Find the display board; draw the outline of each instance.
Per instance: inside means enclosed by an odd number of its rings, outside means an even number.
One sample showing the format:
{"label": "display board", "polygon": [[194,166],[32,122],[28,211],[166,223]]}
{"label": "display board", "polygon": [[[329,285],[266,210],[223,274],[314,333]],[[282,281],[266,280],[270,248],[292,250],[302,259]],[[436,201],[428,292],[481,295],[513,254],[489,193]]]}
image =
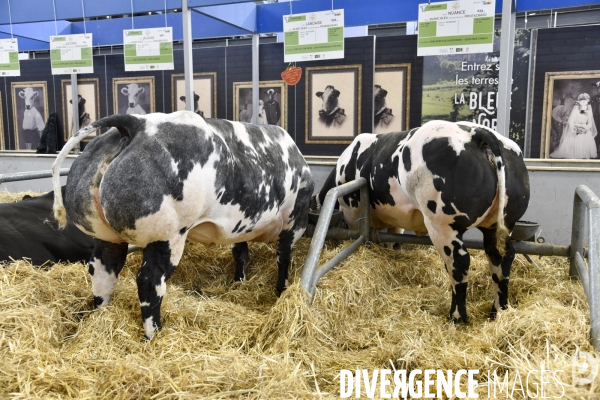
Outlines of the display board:
{"label": "display board", "polygon": [[283,17],[284,37],[284,62],[293,62],[330,59],[344,58],[344,10],[334,10],[301,14],[287,15]]}
{"label": "display board", "polygon": [[171,70],[174,69],[173,54],[173,32],[171,27],[157,28],[130,30],[123,31],[124,54],[125,64],[125,71]]}
{"label": "display board", "polygon": [[18,41],[15,37],[10,39],[0,39],[0,76],[20,76],[20,65],[18,57]]}
{"label": "display board", "polygon": [[92,48],[92,33],[87,34],[80,34],[56,36],[50,36],[50,54],[52,73],[53,75],[68,74],[93,73],[93,62],[92,57],[93,53]]}
{"label": "display board", "polygon": [[477,53],[493,52],[495,0],[464,0],[462,1],[452,1],[420,4],[418,14],[418,45],[417,56]]}

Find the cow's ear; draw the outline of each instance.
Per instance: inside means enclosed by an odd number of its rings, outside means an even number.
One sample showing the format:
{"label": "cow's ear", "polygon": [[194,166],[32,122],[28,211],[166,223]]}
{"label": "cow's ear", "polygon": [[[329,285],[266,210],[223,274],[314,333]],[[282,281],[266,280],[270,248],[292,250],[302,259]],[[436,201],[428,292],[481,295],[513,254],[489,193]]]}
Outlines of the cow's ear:
{"label": "cow's ear", "polygon": [[324,92],[320,92],[320,91],[316,93],[316,96],[320,98],[322,97],[323,93]]}
{"label": "cow's ear", "polygon": [[84,104],[86,103],[86,99],[84,98],[79,95],[79,103]]}
{"label": "cow's ear", "polygon": [[128,88],[127,87],[123,87],[121,90],[121,93],[127,96],[129,95],[128,90]]}
{"label": "cow's ear", "polygon": [[382,97],[386,97],[388,93],[387,90],[383,89],[382,90],[381,88],[380,93],[382,96]]}
{"label": "cow's ear", "polygon": [[37,91],[33,91],[32,99],[36,98],[39,94],[39,92]]}
{"label": "cow's ear", "polygon": [[72,100],[69,100],[69,103],[72,104]]}
{"label": "cow's ear", "polygon": [[185,103],[186,99],[185,100],[185,96],[180,96],[180,98],[179,99],[183,102]]}
{"label": "cow's ear", "polygon": [[196,94],[194,94],[194,100],[197,101],[200,99],[200,96]]}
{"label": "cow's ear", "polygon": [[339,97],[340,93],[340,91],[336,89],[334,89],[332,93],[333,96],[335,97]]}
{"label": "cow's ear", "polygon": [[141,87],[139,88],[137,93],[140,94],[144,93],[145,90],[144,87]]}
{"label": "cow's ear", "polygon": [[18,93],[19,97],[20,97],[24,99],[25,99],[25,94],[23,90],[22,90]]}

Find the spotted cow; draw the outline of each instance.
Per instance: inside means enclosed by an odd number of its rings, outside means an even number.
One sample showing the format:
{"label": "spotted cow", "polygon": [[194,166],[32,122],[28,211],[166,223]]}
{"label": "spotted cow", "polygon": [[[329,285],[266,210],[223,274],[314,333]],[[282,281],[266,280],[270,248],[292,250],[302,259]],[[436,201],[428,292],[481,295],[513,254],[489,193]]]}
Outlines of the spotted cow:
{"label": "spotted cow", "polygon": [[[334,170],[315,199],[320,204],[330,188],[364,176],[369,185],[372,227],[376,229],[393,227],[411,230],[419,234],[428,234],[443,260],[452,286],[451,319],[467,323],[466,300],[470,255],[463,241],[463,233],[470,228],[477,227],[483,234],[485,251],[489,260],[489,267],[495,286],[495,298],[490,312],[493,319],[499,309],[506,309],[508,301],[508,285],[511,266],[515,254],[509,234],[516,222],[525,212],[529,202],[529,178],[519,147],[512,141],[485,127],[467,122],[432,121],[410,131],[382,134],[360,134],[341,155]],[[355,193],[340,198],[340,208],[348,225],[355,229],[359,215],[359,193]]]}
{"label": "spotted cow", "polygon": [[[200,96],[194,92],[193,95],[194,100],[193,111],[194,112],[199,115],[203,117],[204,115],[203,110],[202,112],[199,108],[199,104]],[[186,96],[182,95],[181,97],[180,95],[180,100],[185,103],[186,103]]]}
{"label": "spotted cow", "polygon": [[166,283],[180,261],[186,239],[205,244],[231,244],[236,267],[235,280],[243,280],[249,241],[268,242],[278,240],[277,264],[278,268],[276,291],[280,294],[285,288],[292,248],[307,227],[308,207],[314,184],[310,169],[291,138],[282,128],[270,125],[258,125],[214,119],[205,119],[190,111],[181,111],[170,114],[113,115],[94,122],[68,141],[53,166],[54,184],[58,182],[58,171],[65,157],[78,142],[99,128],[116,127],[91,141],[72,165],[68,176],[64,204],[61,196],[56,196],[54,208],[57,221],[64,222],[67,215],[82,230],[95,238],[95,247],[89,263],[95,306],[100,307],[108,302],[124,263],[128,243],[143,247],[143,261],[137,276],[137,283],[145,336],[150,339],[160,327],[160,306],[166,290]]}

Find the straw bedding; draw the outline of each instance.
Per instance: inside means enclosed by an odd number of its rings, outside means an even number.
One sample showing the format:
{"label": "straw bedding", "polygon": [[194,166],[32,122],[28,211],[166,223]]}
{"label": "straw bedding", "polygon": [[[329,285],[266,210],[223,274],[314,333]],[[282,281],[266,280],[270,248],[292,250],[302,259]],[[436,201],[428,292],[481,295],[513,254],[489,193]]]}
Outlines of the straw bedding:
{"label": "straw bedding", "polygon": [[[298,284],[310,239],[302,238],[294,250],[288,290],[278,299],[275,294],[276,268],[276,247],[271,244],[250,244],[250,263],[246,282],[232,284],[234,265],[229,247],[206,247],[190,243],[177,270],[169,282],[162,309],[163,328],[152,341],[144,340],[135,280],[141,253],[130,254],[109,306],[93,311],[90,279],[85,264],[57,264],[50,268],[35,268],[22,259],[5,265],[0,274],[0,398],[98,398],[103,399],[174,398],[288,398],[339,397],[341,369],[407,369],[480,369],[478,392],[487,399],[487,371],[496,371],[501,378],[508,371],[511,383],[518,371],[526,391],[526,377],[531,370],[529,388],[534,394],[541,369],[555,371],[563,386],[546,377],[544,396],[568,398],[594,398],[600,391],[599,379],[586,386],[572,386],[572,354],[578,349],[597,355],[589,344],[589,311],[581,283],[569,281],[567,259],[547,257],[537,260],[541,271],[520,256],[514,261],[510,287],[510,309],[499,314],[495,322],[487,319],[492,299],[492,284],[484,254],[473,250],[467,308],[472,321],[466,325],[454,325],[447,320],[451,290],[440,257],[432,247],[404,245],[400,252],[376,246],[362,248],[321,279],[313,305],[307,307],[303,290]],[[321,262],[333,257],[346,243],[327,242]],[[523,398],[519,390],[511,398]]]}

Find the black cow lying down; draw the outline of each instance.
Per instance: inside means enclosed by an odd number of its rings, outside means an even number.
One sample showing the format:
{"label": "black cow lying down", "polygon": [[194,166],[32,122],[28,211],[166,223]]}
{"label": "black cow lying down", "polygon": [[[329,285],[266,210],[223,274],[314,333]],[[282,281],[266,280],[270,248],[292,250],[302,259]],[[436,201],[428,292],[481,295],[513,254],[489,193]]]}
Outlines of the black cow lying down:
{"label": "black cow lying down", "polygon": [[166,283],[180,261],[186,239],[205,244],[231,244],[236,266],[236,280],[243,280],[245,263],[248,257],[247,241],[269,242],[278,240],[277,262],[279,270],[276,290],[282,292],[286,284],[292,248],[307,227],[309,201],[314,185],[310,170],[291,137],[282,128],[271,125],[257,125],[214,119],[205,119],[190,111],[181,111],[170,114],[116,115],[98,120],[74,135],[63,148],[52,168],[55,187],[59,184],[58,172],[62,162],[70,150],[85,137],[101,127],[117,127],[91,141],[72,165],[68,176],[64,204],[61,197],[56,196],[54,207],[56,218],[63,223],[67,214],[78,227],[95,238],[95,246],[89,265],[95,304],[99,307],[108,302],[125,260],[128,242],[144,248],[142,265],[137,276],[138,291],[145,334],[149,339],[160,326],[160,306],[166,291]]}
{"label": "black cow lying down", "polygon": [[[483,233],[485,250],[495,288],[495,298],[491,311],[491,318],[508,305],[508,285],[511,266],[515,253],[508,233],[526,210],[529,202],[529,179],[520,148],[514,142],[483,126],[465,122],[430,121],[422,127],[403,132],[382,134],[360,134],[339,158],[337,165],[314,200],[321,205],[328,190],[334,187],[361,177],[365,177],[369,185],[372,228],[377,229],[395,227],[414,231],[418,234],[428,234],[444,261],[452,286],[452,300],[449,317],[456,321],[467,322],[466,300],[470,255],[461,238],[467,229],[476,227]],[[359,192],[339,198],[344,218],[351,228],[356,229],[359,212]]]}
{"label": "black cow lying down", "polygon": [[10,258],[14,259],[29,258],[33,265],[40,266],[47,263],[88,261],[92,253],[93,247],[93,239],[82,232],[69,221],[64,229],[59,229],[57,222],[54,218],[52,208],[54,200],[54,191],[37,197],[33,197],[14,203],[0,203],[0,261],[10,261]]}

